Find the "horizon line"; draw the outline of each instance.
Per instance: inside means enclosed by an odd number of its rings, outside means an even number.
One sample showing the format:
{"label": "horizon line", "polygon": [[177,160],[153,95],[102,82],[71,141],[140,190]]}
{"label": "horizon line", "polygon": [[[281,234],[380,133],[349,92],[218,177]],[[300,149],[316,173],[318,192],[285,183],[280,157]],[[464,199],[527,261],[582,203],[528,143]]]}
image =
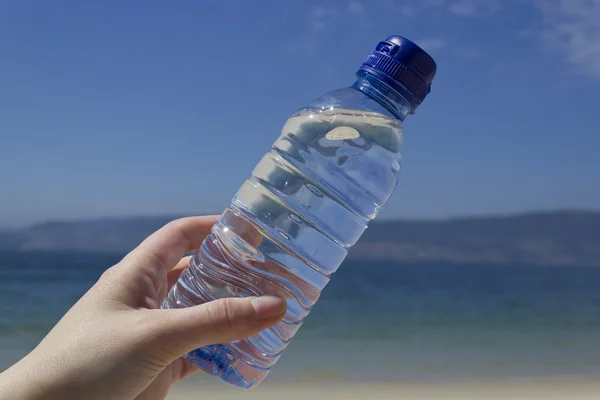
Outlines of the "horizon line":
{"label": "horizon line", "polygon": [[[405,216],[397,217],[380,217],[370,221],[381,222],[392,222],[396,221],[413,222],[447,222],[461,220],[486,219],[495,218],[511,218],[532,215],[563,214],[600,214],[600,208],[596,209],[580,208],[553,208],[545,209],[542,208],[538,209],[530,209],[518,211],[479,213],[457,215],[442,217],[409,217]],[[5,226],[7,227],[0,226],[0,231],[16,231],[33,228],[39,226],[50,224],[62,224],[91,223],[105,221],[115,221],[120,220],[164,218],[171,220],[186,217],[208,215],[221,215],[221,213],[212,213],[208,212],[200,213],[182,213],[166,213],[138,214],[86,217],[64,218],[53,218],[30,223],[15,227]]]}

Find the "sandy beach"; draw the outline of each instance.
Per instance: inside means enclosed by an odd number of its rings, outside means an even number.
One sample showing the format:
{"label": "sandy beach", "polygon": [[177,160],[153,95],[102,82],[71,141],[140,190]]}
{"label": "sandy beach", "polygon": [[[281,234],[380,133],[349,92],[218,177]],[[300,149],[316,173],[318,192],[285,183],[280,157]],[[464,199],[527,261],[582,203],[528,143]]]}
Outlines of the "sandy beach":
{"label": "sandy beach", "polygon": [[295,382],[270,384],[266,382],[256,388],[249,391],[228,387],[226,385],[201,379],[193,378],[186,382],[182,382],[171,391],[168,400],[190,400],[194,399],[213,400],[234,400],[238,399],[253,400],[315,400],[324,399],[357,400],[387,400],[398,399],[421,400],[439,399],[446,400],[507,400],[596,400],[600,398],[600,381],[589,378],[551,378],[531,380],[518,380],[448,383],[357,383]]}

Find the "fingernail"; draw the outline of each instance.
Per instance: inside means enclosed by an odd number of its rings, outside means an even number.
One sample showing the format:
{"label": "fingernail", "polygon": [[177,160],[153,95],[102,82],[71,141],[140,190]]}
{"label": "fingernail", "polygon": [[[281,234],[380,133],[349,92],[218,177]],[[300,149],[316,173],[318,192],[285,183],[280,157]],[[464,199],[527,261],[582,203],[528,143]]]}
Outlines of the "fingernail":
{"label": "fingernail", "polygon": [[260,297],[252,298],[251,303],[256,312],[257,316],[261,319],[265,319],[277,316],[282,314],[285,308],[285,301],[281,298],[273,296],[264,296]]}

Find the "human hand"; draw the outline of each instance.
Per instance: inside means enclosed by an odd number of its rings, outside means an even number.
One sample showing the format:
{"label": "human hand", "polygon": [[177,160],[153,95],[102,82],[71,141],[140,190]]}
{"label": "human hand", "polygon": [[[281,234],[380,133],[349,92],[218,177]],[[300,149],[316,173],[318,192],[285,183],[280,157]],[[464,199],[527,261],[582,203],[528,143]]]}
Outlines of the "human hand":
{"label": "human hand", "polygon": [[164,399],[172,385],[197,370],[183,355],[199,347],[241,339],[257,333],[280,321],[285,312],[285,302],[278,297],[238,298],[221,299],[190,308],[161,310],[159,306],[190,260],[182,255],[198,248],[218,217],[191,217],[171,222],[149,237],[117,264],[106,271],[97,282],[66,314],[35,349],[23,359],[0,375],[0,399],[92,399],[145,400]]}

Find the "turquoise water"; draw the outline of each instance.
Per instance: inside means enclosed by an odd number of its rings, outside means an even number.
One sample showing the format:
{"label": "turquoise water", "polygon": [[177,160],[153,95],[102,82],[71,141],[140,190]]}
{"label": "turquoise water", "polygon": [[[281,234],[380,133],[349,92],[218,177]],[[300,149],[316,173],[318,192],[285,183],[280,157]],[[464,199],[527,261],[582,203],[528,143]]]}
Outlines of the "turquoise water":
{"label": "turquoise water", "polygon": [[[552,268],[531,266],[373,263],[359,263],[346,261],[324,291],[321,299],[267,380],[301,379],[430,380],[583,375],[600,376],[600,269],[582,268]],[[121,255],[58,253],[0,253],[0,368],[6,367],[30,351],[77,299],[89,288],[105,269],[118,261]]]}

